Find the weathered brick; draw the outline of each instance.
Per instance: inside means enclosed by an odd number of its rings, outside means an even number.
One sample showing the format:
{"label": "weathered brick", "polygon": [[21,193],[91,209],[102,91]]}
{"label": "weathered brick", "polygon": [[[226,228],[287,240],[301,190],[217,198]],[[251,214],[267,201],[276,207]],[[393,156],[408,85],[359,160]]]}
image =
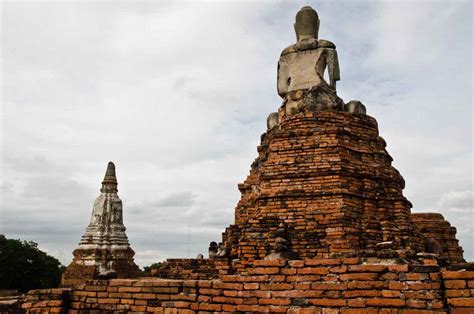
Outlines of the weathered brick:
{"label": "weathered brick", "polygon": [[379,272],[386,271],[388,268],[388,266],[386,265],[363,264],[361,265],[351,265],[348,267],[348,271],[351,272]]}
{"label": "weathered brick", "polygon": [[378,279],[379,275],[380,274],[374,273],[344,273],[346,274],[341,274],[339,278],[343,281],[354,280],[366,281],[369,280],[374,280]]}
{"label": "weathered brick", "polygon": [[337,273],[335,274],[343,273],[347,272],[348,267],[346,266],[341,266],[337,267],[331,267],[329,271],[329,273]]}
{"label": "weathered brick", "polygon": [[136,293],[135,295],[134,293],[134,298],[139,299],[146,299],[144,300],[150,299],[154,299],[156,298],[156,294],[150,293]]}
{"label": "weathered brick", "polygon": [[342,299],[310,299],[309,302],[310,304],[320,306],[325,306],[334,307],[339,306],[337,307],[346,306],[346,300]]}
{"label": "weathered brick", "polygon": [[237,311],[240,311],[254,313],[261,313],[268,312],[268,311],[267,307],[263,306],[253,305],[238,305],[237,307]]}
{"label": "weathered brick", "polygon": [[140,292],[142,288],[140,287],[119,287],[118,292]]}
{"label": "weathered brick", "polygon": [[356,298],[358,299],[348,299],[347,301],[347,305],[350,307],[354,307],[361,308],[366,307],[366,299],[360,298]]}
{"label": "weathered brick", "polygon": [[269,277],[269,281],[272,282],[284,282],[286,278],[286,276],[282,275],[270,275]]}
{"label": "weathered brick", "polygon": [[470,314],[474,313],[474,308],[450,308],[450,314]]}
{"label": "weathered brick", "polygon": [[423,259],[422,261],[423,265],[433,266],[434,265],[438,265],[438,264],[437,260],[433,258],[434,259]]}
{"label": "weathered brick", "polygon": [[259,266],[270,267],[268,266],[275,267],[281,267],[286,266],[287,262],[287,260],[282,259],[279,259],[275,260],[257,260],[253,262],[254,266],[258,267]]}
{"label": "weathered brick", "polygon": [[282,268],[280,271],[281,274],[284,275],[295,275],[297,273],[297,269],[295,268]]}
{"label": "weathered brick", "polygon": [[374,309],[341,309],[341,314],[377,314],[378,312],[378,310]]}
{"label": "weathered brick", "polygon": [[261,285],[260,283],[260,289],[265,291],[266,290],[289,290],[293,288],[293,286],[292,284],[284,283],[274,283],[266,284],[262,283]]}
{"label": "weathered brick", "polygon": [[442,273],[442,277],[445,279],[474,279],[474,271],[443,271]]}
{"label": "weathered brick", "polygon": [[132,311],[139,312],[144,312],[148,309],[147,308],[146,306],[130,306],[130,308]]}
{"label": "weathered brick", "polygon": [[287,276],[286,281],[289,282],[305,282],[316,281],[320,280],[321,276],[319,275],[297,275],[295,276]]}
{"label": "weathered brick", "polygon": [[208,311],[220,311],[222,309],[222,305],[220,304],[212,304],[200,303],[199,306],[199,310]]}
{"label": "weathered brick", "polygon": [[219,296],[217,296],[212,298],[212,301],[216,303],[224,303],[237,305],[243,303],[243,300],[240,298],[235,298]]}
{"label": "weathered brick", "polygon": [[409,285],[405,282],[391,281],[389,283],[389,289],[394,290],[408,290]]}
{"label": "weathered brick", "polygon": [[429,275],[426,273],[407,273],[406,276],[406,280],[414,281],[421,280],[427,280],[429,279]]}
{"label": "weathered brick", "polygon": [[342,260],[342,264],[349,265],[359,264],[360,263],[360,259],[358,258],[345,258]]}
{"label": "weathered brick", "polygon": [[401,292],[397,290],[382,290],[382,296],[386,298],[394,298],[401,297]]}
{"label": "weathered brick", "polygon": [[340,260],[342,259],[308,259],[304,261],[305,263],[305,265],[310,266],[329,265],[340,265],[342,261]]}
{"label": "weathered brick", "polygon": [[222,307],[222,311],[227,312],[235,312],[237,308],[235,305],[223,304]]}
{"label": "weathered brick", "polygon": [[392,272],[408,272],[409,270],[408,264],[401,264],[399,265],[388,265],[388,270]]}
{"label": "weathered brick", "polygon": [[301,268],[297,270],[298,275],[299,274],[306,275],[316,274],[317,275],[324,275],[328,273],[329,271],[328,267],[304,267],[306,268]]}
{"label": "weathered brick", "polygon": [[242,291],[230,290],[225,290],[223,291],[222,292],[222,293],[224,296],[233,297],[239,296],[239,293]]}
{"label": "weathered brick", "polygon": [[352,281],[354,282],[349,282],[347,283],[348,289],[380,289],[384,288],[389,284],[385,281]]}
{"label": "weathered brick", "polygon": [[275,298],[270,298],[268,299],[259,299],[258,303],[261,305],[287,305],[291,304],[291,301],[289,299]]}
{"label": "weathered brick", "polygon": [[305,266],[305,261],[303,260],[292,260],[288,262],[289,266],[295,268],[300,268]]}
{"label": "weathered brick", "polygon": [[293,284],[295,289],[300,290],[306,290],[310,289],[311,283],[307,282],[294,282]]}
{"label": "weathered brick", "polygon": [[279,269],[278,267],[258,267],[250,270],[249,271],[250,274],[257,275],[263,275],[278,274],[280,270]]}
{"label": "weathered brick", "polygon": [[291,307],[288,311],[287,313],[290,314],[321,314],[322,312],[323,311],[319,308],[314,307],[306,308],[295,307]]}
{"label": "weathered brick", "polygon": [[214,282],[213,287],[213,288],[218,289],[238,290],[243,290],[243,284],[239,283],[230,283],[218,282]]}
{"label": "weathered brick", "polygon": [[222,294],[222,290],[220,289],[215,289],[201,288],[200,290],[199,288],[199,293],[205,295],[220,295]]}
{"label": "weathered brick", "polygon": [[348,298],[359,297],[378,297],[382,295],[382,292],[379,290],[349,290],[351,291],[346,291],[343,293],[344,297]]}
{"label": "weathered brick", "polygon": [[133,283],[137,281],[136,280],[128,279],[111,279],[108,285],[111,286],[132,286]]}
{"label": "weathered brick", "polygon": [[369,298],[371,299],[367,299],[367,304],[368,306],[385,307],[401,307],[405,306],[405,300],[400,299],[380,298]]}
{"label": "weathered brick", "polygon": [[120,303],[120,299],[106,298],[98,298],[96,301],[97,303],[102,304],[116,304]]}
{"label": "weathered brick", "polygon": [[463,307],[474,307],[474,298],[470,297],[472,298],[448,298],[448,304],[452,306]]}
{"label": "weathered brick", "polygon": [[134,301],[136,300],[132,299],[122,299],[124,298],[120,299],[120,303],[123,304],[130,304],[128,305],[134,304]]}
{"label": "weathered brick", "polygon": [[317,282],[311,284],[311,289],[318,290],[347,290],[347,284],[343,283],[321,283]]}
{"label": "weathered brick", "polygon": [[466,281],[462,280],[448,280],[444,281],[444,284],[447,289],[462,289],[466,287]]}
{"label": "weathered brick", "polygon": [[435,289],[439,289],[440,285],[439,283],[431,283],[413,282],[414,283],[408,282],[409,289],[412,290],[426,290]]}
{"label": "weathered brick", "polygon": [[107,290],[107,286],[95,286],[87,285],[85,288],[86,291],[97,291],[95,292],[101,291],[105,291]]}
{"label": "weathered brick", "polygon": [[422,309],[427,307],[427,301],[421,300],[406,300],[406,305],[411,308],[415,308]]}
{"label": "weathered brick", "polygon": [[247,290],[254,290],[259,289],[259,283],[245,283],[244,285],[244,289]]}
{"label": "weathered brick", "polygon": [[135,300],[134,304],[137,305],[148,305],[148,300],[142,299],[135,299]]}

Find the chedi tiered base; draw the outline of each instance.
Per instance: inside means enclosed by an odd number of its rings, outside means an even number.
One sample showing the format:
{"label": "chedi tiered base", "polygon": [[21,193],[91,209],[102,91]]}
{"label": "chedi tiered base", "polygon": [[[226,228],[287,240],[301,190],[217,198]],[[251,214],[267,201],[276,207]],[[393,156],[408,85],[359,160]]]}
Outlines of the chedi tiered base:
{"label": "chedi tiered base", "polygon": [[230,258],[244,260],[262,259],[270,254],[283,249],[279,244],[286,240],[286,251],[299,258],[357,256],[406,257],[425,250],[421,234],[413,226],[410,219],[411,203],[403,196],[404,180],[396,169],[391,166],[392,159],[385,149],[385,141],[379,136],[376,121],[369,116],[344,112],[330,111],[311,112],[305,111],[287,117],[278,125],[263,135],[261,144],[258,148],[259,154],[246,181],[238,186],[243,195],[235,211],[235,224],[226,230],[223,241]]}
{"label": "chedi tiered base", "polygon": [[139,273],[139,269],[133,260],[134,252],[131,248],[127,237],[125,233],[126,228],[123,223],[122,206],[122,202],[117,193],[117,181],[115,173],[115,167],[113,163],[109,162],[105,176],[102,183],[101,194],[96,198],[93,209],[90,223],[80,242],[79,247],[73,252],[74,258],[72,262],[67,268],[62,278],[62,286],[70,286],[81,283],[88,279],[103,278],[133,278],[137,277]]}

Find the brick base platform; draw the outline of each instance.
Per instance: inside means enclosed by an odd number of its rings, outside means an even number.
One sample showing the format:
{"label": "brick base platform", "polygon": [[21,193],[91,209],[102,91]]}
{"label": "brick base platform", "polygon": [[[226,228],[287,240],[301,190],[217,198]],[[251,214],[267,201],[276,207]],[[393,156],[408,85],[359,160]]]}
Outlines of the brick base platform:
{"label": "brick base platform", "polygon": [[116,312],[121,313],[144,312],[174,313],[217,312],[252,312],[328,313],[474,313],[474,275],[474,264],[457,265],[458,270],[451,270],[439,267],[434,259],[417,259],[407,263],[399,260],[398,264],[384,265],[382,259],[372,264],[370,260],[364,261],[358,258],[347,258],[343,259],[325,259],[254,261],[252,267],[248,268],[246,273],[235,275],[226,275],[219,279],[209,280],[178,280],[151,278],[132,279],[94,280],[70,289],[55,289],[30,291],[21,307],[28,313],[93,313]]}

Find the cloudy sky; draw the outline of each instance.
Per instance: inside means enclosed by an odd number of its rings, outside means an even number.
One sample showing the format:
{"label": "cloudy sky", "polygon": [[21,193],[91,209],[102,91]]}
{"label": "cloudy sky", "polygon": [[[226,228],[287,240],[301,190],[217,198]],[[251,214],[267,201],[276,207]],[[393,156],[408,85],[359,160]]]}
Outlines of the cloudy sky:
{"label": "cloudy sky", "polygon": [[8,237],[37,241],[40,247],[67,264],[89,221],[92,206],[109,160],[115,161],[128,236],[141,266],[170,257],[194,257],[198,252],[206,253],[210,241],[219,241],[226,226],[233,222],[233,210],[239,198],[237,184],[244,180],[255,157],[260,134],[266,130],[266,116],[282,103],[276,92],[276,64],[282,49],[296,41],[293,31],[294,15],[301,6],[310,4],[318,11],[321,19],[320,38],[332,40],[338,48],[342,79],[338,84],[338,93],[344,100],[359,99],[366,105],[369,114],[377,119],[388,150],[407,183],[405,194],[413,203],[415,212],[433,211],[442,213],[456,228],[467,259],[474,261],[472,65],[472,3],[468,1],[330,1],[136,2],[94,1],[12,2],[3,1],[1,21],[1,111],[0,232]]}

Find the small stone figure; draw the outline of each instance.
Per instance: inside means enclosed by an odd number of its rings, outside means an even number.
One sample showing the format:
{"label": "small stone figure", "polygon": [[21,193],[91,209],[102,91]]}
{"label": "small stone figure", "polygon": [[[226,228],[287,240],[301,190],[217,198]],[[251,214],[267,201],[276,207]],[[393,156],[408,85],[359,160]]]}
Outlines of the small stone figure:
{"label": "small stone figure", "polygon": [[212,241],[211,243],[210,241],[209,252],[209,258],[211,259],[215,258],[218,252],[218,246],[216,242]]}
{"label": "small stone figure", "polygon": [[219,246],[218,251],[216,255],[216,257],[227,257],[228,253],[224,243],[220,243]]}
{"label": "small stone figure", "polygon": [[427,253],[431,253],[436,254],[441,256],[443,254],[443,250],[441,245],[436,239],[432,238],[429,238],[425,240],[425,249]]}
{"label": "small stone figure", "polygon": [[114,279],[117,278],[117,274],[115,270],[110,270],[102,272],[97,275],[97,279],[106,280],[110,279]]}
{"label": "small stone figure", "polygon": [[346,108],[347,112],[357,114],[361,114],[366,115],[366,109],[362,102],[355,100],[351,100],[346,104]]}
{"label": "small stone figure", "polygon": [[204,255],[202,253],[198,253],[196,258],[197,260],[201,260],[204,259]]}
{"label": "small stone figure", "polygon": [[265,257],[265,260],[288,259],[294,258],[294,254],[290,250],[289,246],[290,244],[287,239],[287,232],[285,226],[281,223],[275,234],[274,244],[270,254]]}
{"label": "small stone figure", "polygon": [[270,130],[277,125],[278,125],[279,119],[278,113],[276,112],[274,112],[270,114],[267,119],[267,130]]}

